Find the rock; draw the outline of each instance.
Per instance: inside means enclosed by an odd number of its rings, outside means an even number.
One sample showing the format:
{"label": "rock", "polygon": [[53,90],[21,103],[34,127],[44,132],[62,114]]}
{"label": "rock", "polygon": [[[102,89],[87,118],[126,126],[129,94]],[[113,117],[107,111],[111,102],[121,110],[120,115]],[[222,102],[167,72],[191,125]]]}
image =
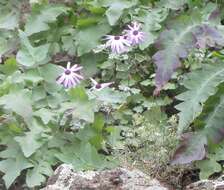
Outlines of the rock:
{"label": "rock", "polygon": [[95,171],[87,171],[83,172],[79,171],[73,171],[72,166],[64,164],[56,169],[53,176],[48,179],[47,186],[41,190],[169,190],[160,184],[158,180],[149,178],[150,177],[138,170],[130,170],[122,168],[116,168],[111,170]]}
{"label": "rock", "polygon": [[224,190],[224,176],[219,177],[218,179],[214,180],[202,180],[191,184],[187,186],[185,190]]}

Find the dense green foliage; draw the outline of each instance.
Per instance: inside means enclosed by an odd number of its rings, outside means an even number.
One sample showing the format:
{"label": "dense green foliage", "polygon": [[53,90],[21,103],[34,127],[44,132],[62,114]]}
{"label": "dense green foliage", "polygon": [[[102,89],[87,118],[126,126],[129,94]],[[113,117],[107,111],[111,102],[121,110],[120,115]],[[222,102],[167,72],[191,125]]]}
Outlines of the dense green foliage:
{"label": "dense green foliage", "polygon": [[[129,147],[135,147],[144,146],[147,153],[143,157],[155,157],[150,149],[156,152],[154,144],[164,146],[168,138],[158,140],[163,135],[171,135],[168,131],[172,131],[172,142],[167,143],[171,150],[176,143],[173,133],[177,130],[177,137],[182,136],[181,142],[172,158],[172,164],[184,164],[196,161],[196,166],[201,169],[200,177],[205,178],[222,169],[219,163],[222,159],[223,151],[222,142],[224,135],[224,86],[223,45],[224,47],[223,6],[223,1],[193,0],[62,0],[1,0],[0,5],[0,143],[0,171],[4,173],[3,178],[8,189],[19,175],[24,175],[27,186],[31,188],[42,185],[53,172],[52,168],[61,163],[72,164],[76,170],[97,169],[112,167],[118,164],[114,155]],[[128,24],[135,21],[142,24],[140,29],[146,34],[143,42],[120,54],[113,54],[104,46],[105,36],[109,34],[116,35],[121,34]],[[81,65],[84,78],[80,84],[73,88],[67,89],[55,82],[68,62]],[[101,82],[113,82],[112,86],[101,90],[92,89],[90,77]],[[178,127],[174,124],[168,124],[168,117],[175,118],[178,111]],[[171,153],[164,148],[168,157]],[[208,153],[204,147],[208,146]],[[128,136],[131,132],[133,137]]]}

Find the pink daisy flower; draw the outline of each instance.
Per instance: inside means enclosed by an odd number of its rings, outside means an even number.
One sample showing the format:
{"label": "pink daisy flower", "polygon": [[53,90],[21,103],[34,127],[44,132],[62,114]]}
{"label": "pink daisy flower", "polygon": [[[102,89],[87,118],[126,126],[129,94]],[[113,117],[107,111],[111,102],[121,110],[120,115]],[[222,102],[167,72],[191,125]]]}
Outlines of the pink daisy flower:
{"label": "pink daisy flower", "polygon": [[131,45],[135,45],[139,44],[143,42],[145,38],[145,32],[142,32],[141,29],[141,24],[136,22],[134,22],[130,25],[128,25],[129,30],[128,28],[128,30],[123,30],[126,32],[127,38],[129,42]]}
{"label": "pink daisy flower", "polygon": [[106,47],[110,47],[112,52],[112,53],[119,54],[123,53],[127,51],[128,51],[128,46],[129,48],[130,44],[126,37],[124,36],[119,36],[107,35],[106,38],[107,42],[106,43]]}
{"label": "pink daisy flower", "polygon": [[71,67],[70,68],[71,63],[69,61],[66,68],[63,68],[64,71],[56,80],[57,83],[62,85],[66,88],[70,88],[75,87],[78,83],[79,85],[80,81],[84,79],[84,77],[80,74],[80,70],[83,68],[80,66],[79,66],[76,64]]}
{"label": "pink daisy flower", "polygon": [[94,90],[99,91],[105,88],[111,86],[109,85],[113,84],[113,82],[103,83],[99,83],[92,78],[90,78],[91,82],[92,82],[92,86],[91,90]]}

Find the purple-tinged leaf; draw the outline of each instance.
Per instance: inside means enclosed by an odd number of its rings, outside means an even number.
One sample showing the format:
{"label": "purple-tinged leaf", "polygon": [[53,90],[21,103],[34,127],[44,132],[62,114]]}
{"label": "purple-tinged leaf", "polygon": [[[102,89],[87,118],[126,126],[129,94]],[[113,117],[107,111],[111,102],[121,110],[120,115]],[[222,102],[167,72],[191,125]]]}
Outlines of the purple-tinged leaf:
{"label": "purple-tinged leaf", "polygon": [[220,21],[220,9],[216,8],[209,16],[209,20],[215,21],[216,20]]}
{"label": "purple-tinged leaf", "polygon": [[199,27],[198,31],[194,33],[194,35],[197,41],[196,44],[197,47],[200,48],[213,47],[220,46],[224,46],[224,39],[221,33],[214,27],[213,27],[206,25],[201,25],[203,26]]}
{"label": "purple-tinged leaf", "polygon": [[205,158],[206,154],[206,151],[205,146],[207,143],[206,137],[205,136],[191,133],[186,133],[182,135],[181,143],[180,144],[177,148],[171,160],[171,164],[173,165],[178,164],[187,164],[197,160],[201,160]]}
{"label": "purple-tinged leaf", "polygon": [[[206,24],[202,21],[196,20],[195,22],[191,20],[189,23],[184,22],[185,24],[184,26],[182,22],[180,25],[181,30],[179,29],[173,30],[167,30],[161,33],[161,34],[155,45],[159,50],[154,54],[153,59],[156,66],[156,88],[154,93],[158,94],[162,89],[165,84],[169,81],[173,74],[181,65],[181,60],[186,58],[188,55],[190,50],[197,47],[199,48],[214,47],[218,46],[219,47],[224,47],[224,38],[218,30],[214,27]],[[186,20],[185,16],[183,20]],[[173,27],[177,29],[177,26]]]}
{"label": "purple-tinged leaf", "polygon": [[180,59],[186,58],[188,54],[188,49],[193,48],[194,42],[195,44],[195,39],[191,33],[186,32],[186,31],[178,35],[179,34],[172,30],[167,30],[163,32],[158,40],[156,47],[160,49],[160,50],[155,53],[153,57],[153,59],[157,67],[156,72],[156,90],[154,91],[161,91],[163,87],[170,79],[175,70],[181,66],[181,61]]}
{"label": "purple-tinged leaf", "polygon": [[[173,73],[181,64],[180,65],[180,60],[178,56],[179,55],[174,54],[170,54],[165,50],[160,50],[162,51],[158,51],[153,57],[154,60],[157,67],[156,74],[156,83],[157,89],[162,89],[162,88],[171,77]],[[172,64],[167,64],[167,62],[168,61]]]}

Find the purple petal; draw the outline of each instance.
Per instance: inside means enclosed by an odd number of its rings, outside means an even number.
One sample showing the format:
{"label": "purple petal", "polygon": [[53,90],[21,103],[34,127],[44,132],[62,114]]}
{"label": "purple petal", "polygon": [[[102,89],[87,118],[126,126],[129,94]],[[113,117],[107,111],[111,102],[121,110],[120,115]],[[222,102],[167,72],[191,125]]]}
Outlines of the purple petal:
{"label": "purple petal", "polygon": [[[75,67],[73,66],[71,69],[73,72],[81,70],[83,67],[81,66],[77,67],[79,66]],[[73,69],[73,67],[74,67],[74,68]]]}
{"label": "purple petal", "polygon": [[56,82],[59,84],[62,84],[63,83],[65,79],[65,75],[63,73],[58,79]]}
{"label": "purple petal", "polygon": [[73,73],[73,77],[74,76],[79,79],[81,80],[85,78],[84,77],[76,73]]}
{"label": "purple petal", "polygon": [[97,85],[98,84],[97,81],[96,81],[92,78],[90,78],[90,79],[93,84],[93,85]]}
{"label": "purple petal", "polygon": [[112,83],[113,85],[113,82],[108,82],[110,83],[102,83],[101,86],[103,88],[109,87]]}
{"label": "purple petal", "polygon": [[69,61],[67,64],[67,68],[69,71],[71,63]]}
{"label": "purple petal", "polygon": [[65,81],[63,83],[65,88],[69,87],[68,86],[68,84],[69,80],[68,77],[65,77]]}
{"label": "purple petal", "polygon": [[77,77],[73,76],[73,79],[77,85],[78,83],[79,85],[80,81]]}

